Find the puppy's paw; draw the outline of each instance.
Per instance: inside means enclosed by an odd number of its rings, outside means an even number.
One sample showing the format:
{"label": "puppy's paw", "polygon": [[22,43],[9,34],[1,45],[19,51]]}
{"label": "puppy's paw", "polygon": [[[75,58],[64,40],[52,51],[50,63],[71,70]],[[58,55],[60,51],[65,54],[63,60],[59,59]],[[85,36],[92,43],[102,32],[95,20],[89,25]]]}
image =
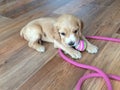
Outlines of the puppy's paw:
{"label": "puppy's paw", "polygon": [[68,53],[64,51],[64,54],[68,54]]}
{"label": "puppy's paw", "polygon": [[74,49],[71,53],[70,51],[70,56],[75,59],[80,59],[82,56],[80,52],[75,50]]}
{"label": "puppy's paw", "polygon": [[96,47],[96,46],[91,44],[91,45],[88,46],[86,50],[89,52],[87,53],[92,53],[93,54],[98,52],[98,47]]}
{"label": "puppy's paw", "polygon": [[37,51],[40,52],[45,52],[45,47],[43,46],[39,46],[41,47],[37,48]]}

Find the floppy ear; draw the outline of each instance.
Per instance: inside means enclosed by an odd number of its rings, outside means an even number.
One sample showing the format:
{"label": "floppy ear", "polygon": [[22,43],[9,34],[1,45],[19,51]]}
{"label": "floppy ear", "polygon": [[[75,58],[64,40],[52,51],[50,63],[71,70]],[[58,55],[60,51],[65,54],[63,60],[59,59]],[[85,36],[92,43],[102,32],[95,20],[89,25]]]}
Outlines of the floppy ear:
{"label": "floppy ear", "polygon": [[61,38],[59,32],[59,25],[60,24],[56,23],[54,25],[54,39],[58,41],[61,41]]}
{"label": "floppy ear", "polygon": [[77,23],[79,27],[80,30],[82,30],[84,25],[82,20],[78,19],[77,18]]}
{"label": "floppy ear", "polygon": [[83,21],[79,19],[77,19],[77,23],[79,27],[79,34],[81,37],[83,26]]}

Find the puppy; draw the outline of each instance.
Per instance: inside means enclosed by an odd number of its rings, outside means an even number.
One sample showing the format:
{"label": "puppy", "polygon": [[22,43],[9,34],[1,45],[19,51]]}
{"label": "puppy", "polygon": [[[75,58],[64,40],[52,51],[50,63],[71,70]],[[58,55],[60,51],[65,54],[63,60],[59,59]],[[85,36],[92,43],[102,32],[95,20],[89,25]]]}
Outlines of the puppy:
{"label": "puppy", "polygon": [[90,53],[97,53],[98,49],[98,48],[89,42],[84,36],[81,32],[82,28],[82,24],[80,20],[76,17],[72,15],[67,14],[63,14],[65,15],[62,15],[57,18],[52,18],[48,17],[44,18],[40,18],[32,21],[25,26],[24,26],[20,32],[20,35],[25,38],[28,42],[28,46],[38,51],[39,52],[44,52],[45,50],[44,44],[43,46],[41,42],[42,41],[44,41],[53,43],[55,48],[60,48],[65,52],[71,56],[72,58],[77,59],[81,58],[81,52],[74,49],[73,47],[79,42],[80,38],[81,38],[86,41],[87,45],[87,46],[86,50]]}

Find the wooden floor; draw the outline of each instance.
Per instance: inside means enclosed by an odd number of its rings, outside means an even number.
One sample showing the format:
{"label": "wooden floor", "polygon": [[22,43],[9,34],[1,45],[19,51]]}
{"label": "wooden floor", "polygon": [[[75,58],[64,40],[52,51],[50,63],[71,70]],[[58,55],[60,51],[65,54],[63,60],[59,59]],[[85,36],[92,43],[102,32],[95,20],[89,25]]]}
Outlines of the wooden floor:
{"label": "wooden floor", "polygon": [[[19,36],[19,32],[22,27],[27,23],[33,19],[45,16],[51,16],[55,17],[61,14],[66,13],[70,13],[77,16],[84,21],[84,29],[83,31],[84,35],[98,35],[117,38],[120,38],[120,0],[53,0],[0,0],[0,90],[73,90],[79,78],[88,73],[93,71],[81,69],[74,66],[66,62],[57,54],[57,50],[53,48],[52,44],[46,44],[47,51],[45,53],[41,54],[32,49],[27,46],[27,42]],[[118,43],[108,42],[96,40],[89,40],[94,44],[99,47],[99,52],[96,54],[89,54],[86,52],[82,53],[83,57],[79,60],[76,61],[87,64],[95,66],[99,68],[108,73],[113,74],[120,75],[120,44]],[[82,90],[107,90],[104,80],[100,78],[91,78],[93,79],[86,80],[82,87]],[[120,90],[120,81],[111,80],[114,90]]]}

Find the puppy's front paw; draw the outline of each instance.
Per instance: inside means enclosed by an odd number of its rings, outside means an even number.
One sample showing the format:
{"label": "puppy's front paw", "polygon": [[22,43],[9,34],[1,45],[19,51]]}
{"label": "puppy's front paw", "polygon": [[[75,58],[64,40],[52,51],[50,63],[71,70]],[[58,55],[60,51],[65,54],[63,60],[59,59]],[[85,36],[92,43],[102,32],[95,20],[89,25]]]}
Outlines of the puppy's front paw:
{"label": "puppy's front paw", "polygon": [[96,47],[96,46],[91,44],[91,45],[88,46],[86,50],[89,52],[87,53],[92,53],[93,54],[98,52],[98,47]]}
{"label": "puppy's front paw", "polygon": [[39,46],[41,47],[37,48],[37,51],[40,52],[45,52],[45,47],[43,46]]}
{"label": "puppy's front paw", "polygon": [[75,59],[80,59],[82,56],[80,52],[75,50],[74,50],[70,52],[70,56]]}

